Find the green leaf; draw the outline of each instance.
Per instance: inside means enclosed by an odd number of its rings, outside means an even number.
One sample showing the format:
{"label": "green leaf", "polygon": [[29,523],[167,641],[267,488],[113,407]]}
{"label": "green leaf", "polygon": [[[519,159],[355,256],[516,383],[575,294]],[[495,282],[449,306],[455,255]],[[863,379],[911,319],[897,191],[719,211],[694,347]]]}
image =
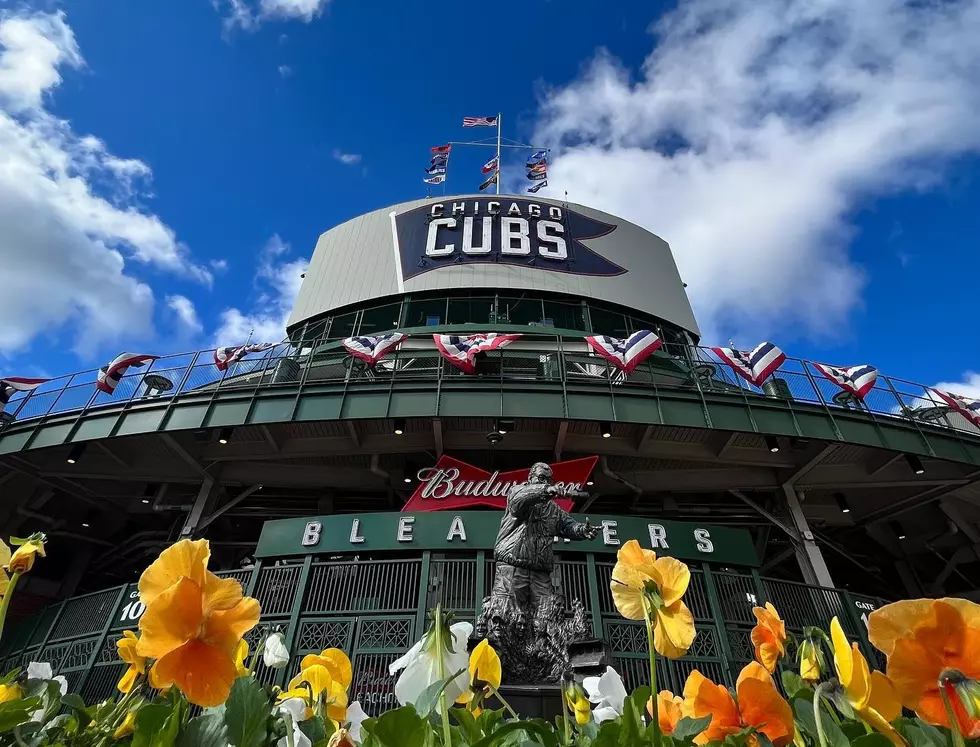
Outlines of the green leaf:
{"label": "green leaf", "polygon": [[797,673],[789,670],[783,670],[780,675],[782,684],[787,696],[791,700],[804,690],[809,688],[803,680]]}
{"label": "green leaf", "polygon": [[[796,698],[792,704],[794,713],[802,731],[812,737],[815,742],[819,741],[813,709],[813,701],[802,698]],[[827,705],[821,702],[821,721],[827,741],[828,747],[850,747],[850,742],[836,723],[827,709]]]}
{"label": "green leaf", "polygon": [[886,737],[879,733],[866,734],[856,739],[851,743],[851,747],[892,747],[891,741]]}
{"label": "green leaf", "polygon": [[143,706],[136,713],[132,743],[132,747],[166,747],[174,742],[171,738],[168,743],[170,731],[168,723],[174,711],[170,705],[161,703],[155,703]]}
{"label": "green leaf", "polygon": [[622,729],[621,724],[617,721],[606,721],[600,725],[597,734],[592,743],[592,747],[617,747],[620,742],[620,736]]}
{"label": "green leaf", "polygon": [[424,719],[435,709],[439,702],[441,695],[447,686],[464,670],[460,669],[454,674],[444,679],[432,683],[422,692],[416,700],[414,706],[418,715]]}
{"label": "green leaf", "polygon": [[633,694],[628,697],[624,703],[624,710],[621,719],[622,727],[619,740],[619,744],[623,747],[632,747],[647,743],[645,726],[643,720],[643,714],[650,690],[646,685],[636,689]]}
{"label": "green leaf", "polygon": [[303,734],[307,736],[314,745],[327,737],[327,733],[321,718],[315,716],[299,723],[299,727]]}
{"label": "green leaf", "polygon": [[265,741],[268,719],[271,713],[270,703],[260,684],[253,677],[245,676],[235,680],[225,706],[225,723],[228,731],[229,743],[235,747],[258,747]]}
{"label": "green leaf", "polygon": [[83,699],[78,695],[74,693],[67,693],[61,697],[61,702],[66,706],[74,709],[83,711],[86,709],[86,705]]}
{"label": "green leaf", "polygon": [[41,706],[41,697],[30,697],[21,699],[0,703],[0,733],[10,732],[16,727],[28,722],[32,713]]}
{"label": "green leaf", "polygon": [[708,715],[697,719],[688,717],[684,717],[679,720],[674,730],[673,739],[680,741],[686,741],[691,740],[703,732],[710,724],[712,716]]}
{"label": "green leaf", "polygon": [[478,740],[484,736],[484,732],[480,727],[477,720],[470,711],[464,708],[451,708],[450,714],[459,726],[461,732],[468,743],[472,743]]}
{"label": "green leaf", "polygon": [[15,668],[3,676],[0,680],[0,684],[4,685],[8,684],[15,679],[20,674],[21,670],[20,668]]}
{"label": "green leaf", "polygon": [[26,538],[17,537],[13,536],[10,536],[8,542],[9,546],[20,546],[26,543],[29,540]]}
{"label": "green leaf", "polygon": [[423,747],[429,727],[412,706],[405,706],[382,714],[370,728],[372,733],[379,744],[385,747]]}
{"label": "green leaf", "polygon": [[207,713],[190,719],[177,741],[177,747],[225,747],[228,743],[228,737],[223,715],[219,713]]}
{"label": "green leaf", "polygon": [[507,736],[523,730],[527,735],[540,737],[540,743],[548,747],[557,747],[558,739],[551,725],[540,719],[510,722],[499,727],[492,733],[472,745],[472,747],[499,747],[505,744]]}

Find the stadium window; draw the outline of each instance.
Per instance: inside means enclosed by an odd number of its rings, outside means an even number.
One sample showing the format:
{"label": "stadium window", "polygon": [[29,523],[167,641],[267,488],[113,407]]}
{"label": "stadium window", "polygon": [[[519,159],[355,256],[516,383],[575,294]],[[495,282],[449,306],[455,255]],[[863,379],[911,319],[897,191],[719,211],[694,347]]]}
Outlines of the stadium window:
{"label": "stadium window", "polygon": [[406,327],[436,326],[446,322],[447,297],[435,297],[433,298],[411,298],[407,303],[407,310],[405,321]]}
{"label": "stadium window", "polygon": [[499,297],[497,304],[497,323],[527,326],[532,324],[540,325],[544,317],[541,299],[531,298]]}
{"label": "stadium window", "polygon": [[618,338],[625,338],[630,334],[624,314],[596,307],[595,305],[590,305],[590,314],[592,326],[592,332],[595,334],[606,335]]}
{"label": "stadium window", "polygon": [[544,320],[552,320],[554,328],[585,331],[586,329],[582,303],[573,304],[547,300],[543,300]]}
{"label": "stadium window", "polygon": [[364,310],[358,332],[361,335],[373,335],[399,327],[399,318],[401,310],[401,303],[397,302]]}
{"label": "stadium window", "polygon": [[462,324],[471,323],[486,324],[490,322],[493,315],[494,297],[476,297],[472,298],[450,298],[448,304],[447,324]]}
{"label": "stadium window", "polygon": [[350,313],[333,317],[329,332],[329,339],[343,339],[353,335],[358,312],[352,312]]}

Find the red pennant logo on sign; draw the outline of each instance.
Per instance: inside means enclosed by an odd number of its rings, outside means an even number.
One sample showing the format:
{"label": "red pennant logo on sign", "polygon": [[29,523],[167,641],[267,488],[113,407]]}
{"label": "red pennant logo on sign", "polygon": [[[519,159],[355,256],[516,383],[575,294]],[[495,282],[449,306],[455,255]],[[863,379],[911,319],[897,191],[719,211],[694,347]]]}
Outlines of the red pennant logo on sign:
{"label": "red pennant logo on sign", "polygon": [[[513,485],[528,482],[530,467],[503,473],[490,473],[444,454],[433,467],[420,470],[418,474],[419,484],[402,510],[406,512],[452,510],[475,506],[488,506],[505,510],[507,493]],[[551,464],[554,484],[569,490],[583,490],[599,457],[594,456]],[[574,501],[568,498],[559,498],[555,501],[563,510],[570,511]]]}

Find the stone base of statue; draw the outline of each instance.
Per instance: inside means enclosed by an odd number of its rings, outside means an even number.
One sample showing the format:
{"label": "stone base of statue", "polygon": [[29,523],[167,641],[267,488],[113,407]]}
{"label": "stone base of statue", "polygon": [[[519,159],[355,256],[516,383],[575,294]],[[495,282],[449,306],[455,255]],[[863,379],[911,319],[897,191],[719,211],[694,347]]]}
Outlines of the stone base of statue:
{"label": "stone base of statue", "polygon": [[559,684],[572,667],[568,649],[572,644],[591,638],[592,631],[581,602],[572,600],[570,615],[566,614],[562,596],[557,594],[545,600],[533,613],[524,610],[506,596],[491,595],[484,600],[482,610],[475,627],[475,640],[487,638],[500,656],[504,682],[515,685],[528,685]]}
{"label": "stone base of statue", "polygon": [[[557,685],[510,685],[502,684],[499,689],[502,696],[518,715],[525,719],[541,718],[554,723],[555,717],[562,715],[562,704],[561,687]],[[484,708],[499,709],[504,705],[491,695],[484,702]]]}

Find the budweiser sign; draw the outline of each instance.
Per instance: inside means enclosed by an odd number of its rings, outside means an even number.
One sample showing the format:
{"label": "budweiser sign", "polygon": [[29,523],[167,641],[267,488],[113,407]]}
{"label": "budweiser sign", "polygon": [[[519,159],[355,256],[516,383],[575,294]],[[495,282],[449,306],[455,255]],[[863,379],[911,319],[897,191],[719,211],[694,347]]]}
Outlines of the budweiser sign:
{"label": "budweiser sign", "polygon": [[[527,483],[530,467],[505,473],[496,472],[490,473],[451,457],[443,455],[434,467],[421,469],[417,475],[419,484],[402,511],[427,511],[452,510],[475,506],[488,506],[501,509],[506,508],[506,497],[512,486]],[[582,490],[589,478],[598,458],[596,456],[551,464],[555,486],[567,491]],[[573,499],[557,498],[556,503],[567,512],[572,509]]]}

